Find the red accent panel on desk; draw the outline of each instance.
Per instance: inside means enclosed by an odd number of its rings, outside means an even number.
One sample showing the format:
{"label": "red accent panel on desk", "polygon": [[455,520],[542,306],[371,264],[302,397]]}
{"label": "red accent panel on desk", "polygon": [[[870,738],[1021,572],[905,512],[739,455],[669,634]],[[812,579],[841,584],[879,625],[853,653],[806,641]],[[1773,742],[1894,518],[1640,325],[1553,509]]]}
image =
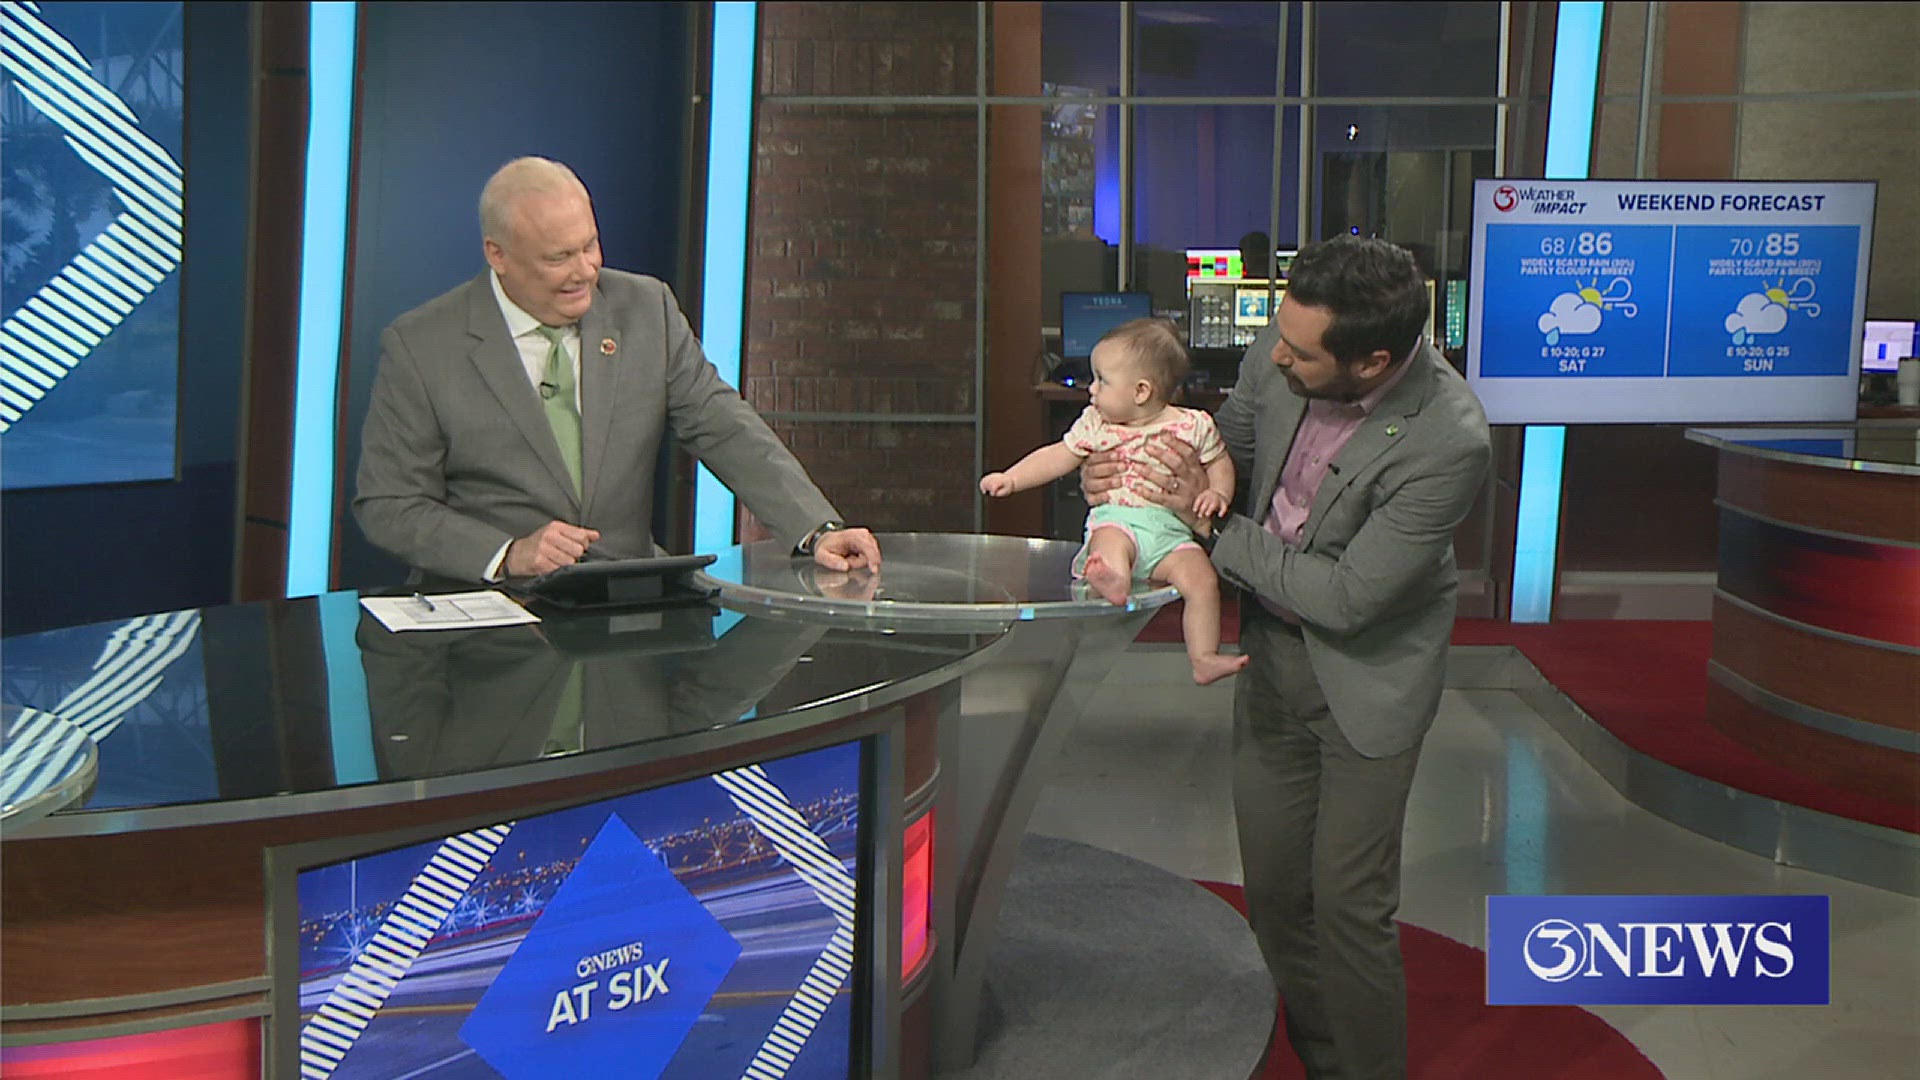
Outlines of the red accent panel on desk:
{"label": "red accent panel on desk", "polygon": [[932,871],[932,857],[934,812],[930,811],[906,825],[903,838],[901,975],[904,983],[918,968],[928,953]]}
{"label": "red accent panel on desk", "polygon": [[260,1022],[244,1018],[164,1031],[72,1042],[0,1049],[0,1069],[9,1080],[203,1080],[258,1080],[261,1074]]}
{"label": "red accent panel on desk", "polygon": [[1725,592],[1756,607],[1807,625],[1881,642],[1920,647],[1920,549],[1820,535],[1759,521],[1734,511],[1721,512],[1719,586]]}

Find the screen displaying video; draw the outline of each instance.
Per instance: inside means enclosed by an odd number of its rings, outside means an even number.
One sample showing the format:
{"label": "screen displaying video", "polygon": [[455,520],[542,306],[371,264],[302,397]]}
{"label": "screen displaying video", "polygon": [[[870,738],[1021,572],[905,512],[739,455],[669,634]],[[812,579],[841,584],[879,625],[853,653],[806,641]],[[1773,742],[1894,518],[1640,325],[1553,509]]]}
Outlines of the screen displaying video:
{"label": "screen displaying video", "polygon": [[846,744],[298,872],[299,1067],[343,1080],[404,1076],[432,1080],[574,1076],[693,1080],[725,1076],[847,1079],[855,1071],[855,900],[860,877],[861,743]]}
{"label": "screen displaying video", "polygon": [[183,116],[185,74],[181,2],[7,4],[1,17],[8,47],[0,89],[6,120],[0,134],[6,177],[0,196],[4,256],[0,287],[0,485],[8,489],[167,479],[175,476],[179,365],[179,276],[184,226]]}

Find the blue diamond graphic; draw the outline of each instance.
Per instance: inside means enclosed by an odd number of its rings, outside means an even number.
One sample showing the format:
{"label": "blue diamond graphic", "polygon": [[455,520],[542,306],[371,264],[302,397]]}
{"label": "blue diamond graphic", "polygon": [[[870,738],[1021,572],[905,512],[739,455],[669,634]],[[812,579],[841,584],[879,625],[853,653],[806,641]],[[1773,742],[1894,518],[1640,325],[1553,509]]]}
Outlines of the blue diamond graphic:
{"label": "blue diamond graphic", "polygon": [[659,1076],[740,956],[741,946],[616,815],[610,815],[582,857],[462,1026],[460,1037],[507,1080],[532,1080],[571,1074],[653,1079]]}

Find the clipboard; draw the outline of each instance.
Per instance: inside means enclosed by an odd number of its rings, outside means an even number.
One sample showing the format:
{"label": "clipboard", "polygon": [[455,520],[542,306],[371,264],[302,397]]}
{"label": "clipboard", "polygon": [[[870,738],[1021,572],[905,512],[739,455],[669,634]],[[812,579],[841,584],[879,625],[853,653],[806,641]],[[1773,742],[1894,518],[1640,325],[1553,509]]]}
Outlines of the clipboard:
{"label": "clipboard", "polygon": [[707,603],[718,591],[717,587],[697,586],[690,581],[691,572],[714,562],[718,556],[708,554],[635,558],[590,558],[536,577],[513,583],[512,590],[535,601],[568,611],[646,610]]}

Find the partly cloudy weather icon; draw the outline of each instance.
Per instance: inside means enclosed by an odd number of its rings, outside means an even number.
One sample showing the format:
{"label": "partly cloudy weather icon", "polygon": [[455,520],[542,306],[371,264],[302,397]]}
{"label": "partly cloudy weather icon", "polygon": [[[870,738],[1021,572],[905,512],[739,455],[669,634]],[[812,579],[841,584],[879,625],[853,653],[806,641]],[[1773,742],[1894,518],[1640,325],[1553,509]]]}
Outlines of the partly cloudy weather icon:
{"label": "partly cloudy weather icon", "polygon": [[1601,307],[1576,293],[1562,293],[1554,299],[1548,312],[1540,316],[1537,326],[1544,333],[1548,344],[1557,344],[1562,335],[1582,335],[1594,333],[1600,326],[1602,319]]}
{"label": "partly cloudy weather icon", "polygon": [[1815,291],[1814,283],[1808,277],[1796,280],[1791,294],[1782,286],[1769,287],[1765,292],[1749,293],[1741,299],[1735,311],[1726,317],[1724,325],[1736,345],[1745,343],[1751,337],[1778,333],[1786,327],[1789,310],[1802,310],[1810,317],[1817,317],[1820,311],[1819,304],[1810,303]]}
{"label": "partly cloudy weather icon", "polygon": [[1600,290],[1598,278],[1574,292],[1562,293],[1554,299],[1548,312],[1539,317],[1537,325],[1549,344],[1557,344],[1562,335],[1582,335],[1594,333],[1602,323],[1602,310],[1618,310],[1628,318],[1637,316],[1637,305],[1629,301],[1632,295],[1632,282],[1624,277],[1614,277],[1604,292]]}

